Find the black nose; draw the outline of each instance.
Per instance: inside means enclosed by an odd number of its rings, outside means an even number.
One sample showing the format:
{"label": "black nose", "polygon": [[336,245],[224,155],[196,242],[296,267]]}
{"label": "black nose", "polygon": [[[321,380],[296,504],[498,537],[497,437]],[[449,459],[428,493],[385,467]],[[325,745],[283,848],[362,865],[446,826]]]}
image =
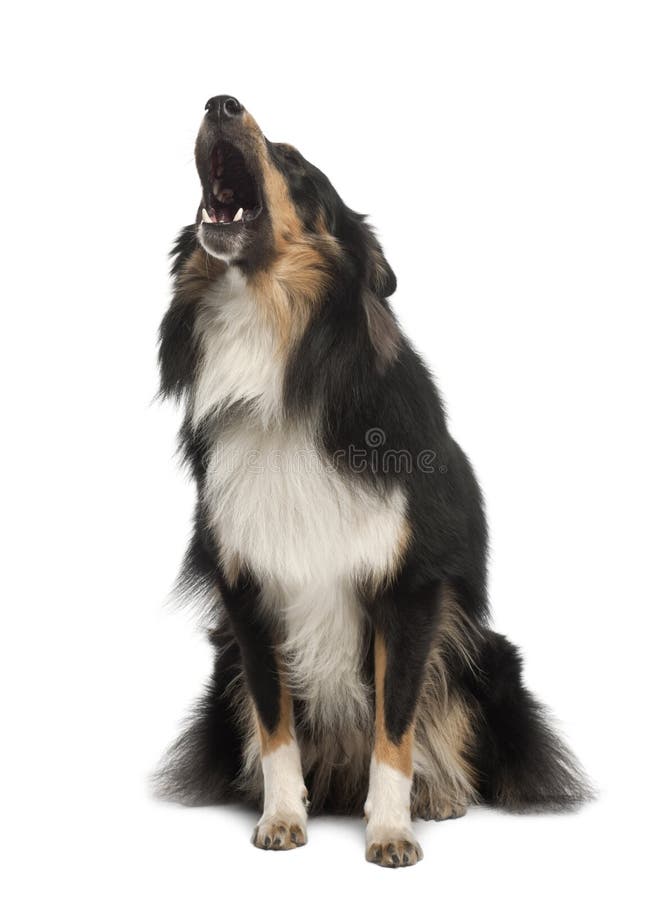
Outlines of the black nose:
{"label": "black nose", "polygon": [[208,117],[215,120],[222,118],[233,118],[239,115],[243,112],[243,107],[236,98],[226,95],[221,95],[210,98],[207,102],[205,107]]}

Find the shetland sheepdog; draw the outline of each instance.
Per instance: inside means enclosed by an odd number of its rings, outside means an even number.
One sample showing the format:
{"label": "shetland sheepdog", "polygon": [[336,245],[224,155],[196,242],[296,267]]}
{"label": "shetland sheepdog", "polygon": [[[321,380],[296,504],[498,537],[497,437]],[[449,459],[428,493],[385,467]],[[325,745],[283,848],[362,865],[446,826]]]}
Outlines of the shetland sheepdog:
{"label": "shetland sheepdog", "polygon": [[480,490],[468,459],[447,430],[444,409],[430,373],[401,330],[387,299],[396,291],[396,277],[365,217],[347,208],[325,175],[290,145],[268,141],[251,115],[234,96],[210,98],[194,149],[203,194],[195,222],[182,230],[173,251],[174,296],[160,326],[161,395],[181,400],[185,413],[179,441],[198,491],[194,530],[179,579],[180,592],[198,598],[207,611],[215,657],[212,678],[186,729],[168,751],[156,776],[162,794],[190,805],[244,800],[261,812],[251,840],[258,848],[285,851],[307,842],[307,811],[366,815],[366,859],[386,867],[412,866],[423,856],[412,821],[461,817],[472,803],[513,809],[573,807],[591,793],[579,764],[548,724],[544,709],[522,684],[520,652],[490,627],[486,583],[487,530]]}

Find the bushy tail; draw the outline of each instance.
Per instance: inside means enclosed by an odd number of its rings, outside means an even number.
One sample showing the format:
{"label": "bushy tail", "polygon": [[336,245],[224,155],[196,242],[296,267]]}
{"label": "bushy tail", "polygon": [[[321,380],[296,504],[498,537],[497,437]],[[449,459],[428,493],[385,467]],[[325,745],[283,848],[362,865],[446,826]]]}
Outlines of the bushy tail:
{"label": "bushy tail", "polygon": [[190,805],[210,805],[229,801],[237,797],[236,784],[242,761],[242,739],[237,720],[231,687],[241,675],[241,663],[238,647],[227,635],[215,633],[210,637],[216,648],[215,667],[205,694],[195,707],[184,731],[167,751],[153,777],[155,793],[162,798]]}
{"label": "bushy tail", "polygon": [[481,711],[474,765],[479,776],[479,791],[486,803],[516,811],[539,809],[565,810],[573,808],[592,798],[594,793],[578,761],[551,726],[547,711],[532,695],[523,684],[521,658],[518,650],[501,635],[489,631],[480,655],[479,672],[472,689]]}

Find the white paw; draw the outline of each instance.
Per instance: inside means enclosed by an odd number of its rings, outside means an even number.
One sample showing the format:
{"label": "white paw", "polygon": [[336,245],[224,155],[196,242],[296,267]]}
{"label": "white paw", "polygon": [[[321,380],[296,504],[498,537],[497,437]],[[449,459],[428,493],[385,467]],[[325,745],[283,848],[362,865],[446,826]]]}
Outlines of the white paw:
{"label": "white paw", "polygon": [[382,866],[394,868],[414,865],[423,858],[423,852],[411,829],[388,828],[384,826],[379,830],[368,827],[366,845],[366,860]]}
{"label": "white paw", "polygon": [[276,814],[262,816],[253,833],[252,840],[253,844],[261,849],[274,850],[288,850],[302,846],[307,843],[306,820],[302,815]]}

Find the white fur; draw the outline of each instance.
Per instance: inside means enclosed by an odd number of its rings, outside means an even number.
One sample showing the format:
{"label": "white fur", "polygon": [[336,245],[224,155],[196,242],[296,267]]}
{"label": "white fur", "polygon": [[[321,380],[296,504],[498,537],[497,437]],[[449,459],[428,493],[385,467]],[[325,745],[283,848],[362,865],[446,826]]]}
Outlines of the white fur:
{"label": "white fur", "polygon": [[201,344],[203,361],[198,376],[193,398],[192,421],[195,426],[210,413],[240,401],[249,403],[264,425],[280,412],[283,370],[274,330],[264,317],[257,300],[247,291],[244,279],[238,269],[229,266],[225,275],[214,284],[203,299],[195,325],[197,336]]}
{"label": "white fur", "polygon": [[367,687],[361,680],[363,613],[354,588],[357,579],[388,573],[400,548],[405,512],[405,498],[398,489],[383,496],[342,476],[319,450],[312,429],[284,421],[281,407],[283,362],[271,325],[264,318],[257,301],[246,292],[243,277],[231,271],[204,301],[197,323],[204,359],[194,395],[193,418],[195,425],[212,411],[245,401],[245,411],[220,431],[209,460],[206,485],[210,515],[226,564],[236,561],[247,563],[264,584],[264,603],[281,625],[290,686],[308,702],[308,713],[325,725],[339,724],[341,715],[366,724],[368,717]]}
{"label": "white fur", "polygon": [[367,686],[361,680],[363,613],[355,588],[355,579],[387,571],[391,567],[402,533],[405,502],[400,491],[383,498],[359,486],[353,487],[336,472],[327,467],[307,433],[274,427],[263,429],[257,423],[238,423],[225,431],[208,466],[207,485],[211,518],[217,531],[225,560],[238,559],[247,562],[265,585],[264,602],[281,623],[290,687],[308,703],[307,713],[326,727],[340,726],[341,717],[366,725],[368,718]]}
{"label": "white fur", "polygon": [[262,827],[273,820],[300,825],[306,831],[306,788],[304,784],[299,751],[296,741],[291,742],[280,746],[262,758],[262,765],[264,780],[264,808],[257,826]]}
{"label": "white fur", "polygon": [[272,592],[266,590],[265,601],[282,623],[285,637],[280,649],[287,666],[288,685],[292,693],[307,702],[305,712],[314,724],[337,733],[355,727],[366,729],[371,725],[370,691],[361,674],[363,651],[363,613],[352,584],[347,580],[316,581],[290,590],[277,588]]}
{"label": "white fur", "polygon": [[293,593],[309,584],[333,584],[354,578],[386,572],[390,569],[402,535],[405,500],[400,490],[383,497],[359,484],[350,483],[324,459],[307,431],[280,425],[264,428],[250,419],[223,430],[209,464],[207,481],[213,518],[218,523],[223,541],[242,558],[251,563],[254,571],[264,578],[278,583]]}
{"label": "white fur", "polygon": [[217,253],[205,240],[205,230],[202,222],[197,232],[199,241],[204,250],[210,255],[225,262],[229,262],[233,259],[239,256],[244,247],[245,243],[244,233],[240,232],[236,243],[230,251],[223,253]]}
{"label": "white fur", "polygon": [[370,777],[368,794],[365,806],[365,815],[367,819],[366,842],[368,847],[374,843],[383,843],[396,840],[406,840],[415,843],[411,819],[411,779],[397,769],[383,762],[378,762],[373,755],[370,765]]}

